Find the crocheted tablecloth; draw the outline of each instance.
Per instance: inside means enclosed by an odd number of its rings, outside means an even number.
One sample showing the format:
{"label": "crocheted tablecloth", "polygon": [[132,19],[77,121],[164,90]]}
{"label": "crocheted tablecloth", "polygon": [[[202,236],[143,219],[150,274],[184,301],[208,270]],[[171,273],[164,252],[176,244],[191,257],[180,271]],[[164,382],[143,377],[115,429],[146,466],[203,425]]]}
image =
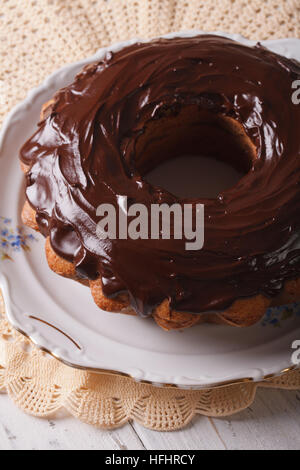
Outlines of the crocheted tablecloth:
{"label": "crocheted tablecloth", "polygon": [[[100,47],[133,37],[153,37],[170,32],[195,28],[207,31],[217,30],[241,34],[251,39],[266,39],[288,37],[300,37],[300,0],[188,0],[51,0],[2,0],[0,7],[0,29],[1,33],[0,50],[1,61],[0,80],[0,125],[8,111],[26,96],[28,90],[39,84],[47,75],[63,65],[91,55]],[[5,390],[22,410],[37,416],[48,416],[63,407],[76,417],[86,422],[103,427],[114,428],[133,418],[151,429],[172,430],[185,426],[195,414],[214,416],[227,416],[245,408],[252,403],[258,386],[294,389],[300,388],[300,371],[294,371],[260,384],[246,383],[208,390],[194,391],[160,388],[136,383],[130,379],[123,377],[95,374],[67,367],[34,347],[29,341],[12,329],[6,319],[2,300],[0,300],[0,390]]]}

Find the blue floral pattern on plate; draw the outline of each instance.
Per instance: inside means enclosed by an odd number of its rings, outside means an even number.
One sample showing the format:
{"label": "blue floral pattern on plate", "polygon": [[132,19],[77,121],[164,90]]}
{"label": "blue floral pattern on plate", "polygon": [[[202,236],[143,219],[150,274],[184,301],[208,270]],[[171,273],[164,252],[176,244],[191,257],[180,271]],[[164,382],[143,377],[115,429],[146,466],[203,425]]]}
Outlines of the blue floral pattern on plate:
{"label": "blue floral pattern on plate", "polygon": [[296,317],[300,318],[300,303],[294,303],[292,304],[269,308],[266,312],[260,324],[263,326],[273,325],[275,327],[282,327],[283,322],[292,318],[296,318]]}
{"label": "blue floral pattern on plate", "polygon": [[30,243],[36,240],[34,235],[26,233],[22,227],[18,227],[14,228],[11,226],[12,220],[8,218],[0,216],[0,260],[9,260],[13,261],[14,252],[15,253],[22,251],[30,251]]}

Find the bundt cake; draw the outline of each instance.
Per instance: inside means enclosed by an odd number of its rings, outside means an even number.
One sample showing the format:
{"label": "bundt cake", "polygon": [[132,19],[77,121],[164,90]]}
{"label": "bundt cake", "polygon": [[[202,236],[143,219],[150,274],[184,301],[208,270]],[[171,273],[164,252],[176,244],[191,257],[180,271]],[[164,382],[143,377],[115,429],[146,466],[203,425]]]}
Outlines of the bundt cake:
{"label": "bundt cake", "polygon": [[[60,91],[43,108],[37,131],[24,145],[20,155],[22,168],[26,175],[26,201],[22,215],[24,223],[46,236],[46,256],[51,269],[61,275],[89,286],[96,303],[102,310],[150,316],[164,329],[182,329],[204,321],[237,326],[249,326],[258,321],[268,307],[300,299],[300,107],[292,102],[292,83],[300,77],[300,64],[271,52],[258,44],[254,47],[247,47],[229,39],[213,35],[203,35],[192,37],[180,37],[133,44],[115,52],[108,53],[97,63],[85,67],[76,77],[73,83]],[[101,240],[97,235],[97,208],[104,203],[120,206],[125,196],[129,204],[140,203],[149,208],[151,204],[203,203],[205,240],[203,248],[197,251],[186,251],[184,239],[141,239],[120,238]],[[182,200],[162,188],[149,184],[144,176],[161,162],[185,154],[203,154],[229,163],[244,174],[237,184],[212,199]]]}

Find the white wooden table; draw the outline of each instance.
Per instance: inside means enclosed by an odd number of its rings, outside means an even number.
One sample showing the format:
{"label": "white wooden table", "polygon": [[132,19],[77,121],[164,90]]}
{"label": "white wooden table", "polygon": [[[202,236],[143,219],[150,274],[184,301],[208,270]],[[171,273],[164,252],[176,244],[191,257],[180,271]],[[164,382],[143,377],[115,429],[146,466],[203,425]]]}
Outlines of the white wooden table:
{"label": "white wooden table", "polygon": [[168,433],[163,433],[147,430],[136,423],[128,424],[119,429],[111,431],[104,431],[82,423],[65,413],[61,413],[51,419],[41,419],[26,415],[14,406],[6,394],[0,394],[0,450],[45,450],[74,449],[87,450],[99,449],[112,450],[136,450],[140,449],[159,450],[230,449],[295,449],[300,450],[300,392],[272,390],[259,390],[254,404],[248,409],[229,418],[219,419],[212,419],[199,416],[184,430]]}

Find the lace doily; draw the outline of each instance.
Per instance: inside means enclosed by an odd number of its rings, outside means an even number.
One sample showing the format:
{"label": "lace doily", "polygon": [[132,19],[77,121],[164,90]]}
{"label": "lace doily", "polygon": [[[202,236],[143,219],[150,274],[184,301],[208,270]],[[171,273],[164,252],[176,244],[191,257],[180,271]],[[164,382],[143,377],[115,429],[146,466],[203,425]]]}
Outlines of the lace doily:
{"label": "lace doily", "polygon": [[[59,0],[2,0],[0,8],[1,39],[0,44],[1,67],[0,76],[0,124],[5,115],[14,105],[25,97],[28,90],[37,85],[50,73],[66,63],[75,61],[92,54],[101,46],[132,37],[151,37],[173,31],[196,28],[208,31],[217,30],[239,33],[253,39],[264,39],[288,37],[300,37],[300,0],[192,0]],[[124,377],[95,374],[69,368],[34,347],[28,340],[11,328],[5,317],[3,302],[0,296],[0,390],[5,390],[19,407],[36,416],[49,416],[63,407],[76,417],[88,423],[107,428],[118,427],[132,418],[145,426],[157,430],[173,430],[183,427],[197,414],[217,417],[230,415],[247,407],[252,403],[258,386],[292,389],[300,389],[300,371],[294,371],[260,384],[247,383],[199,391],[187,391],[174,388],[157,388],[150,385],[138,384]]]}

